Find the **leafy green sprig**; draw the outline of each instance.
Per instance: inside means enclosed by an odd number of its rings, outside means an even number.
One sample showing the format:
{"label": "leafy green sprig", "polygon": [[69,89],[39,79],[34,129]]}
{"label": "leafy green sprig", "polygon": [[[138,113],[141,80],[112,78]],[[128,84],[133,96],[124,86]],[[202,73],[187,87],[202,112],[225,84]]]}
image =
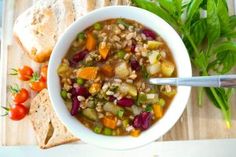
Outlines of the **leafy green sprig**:
{"label": "leafy green sprig", "polygon": [[[230,72],[235,67],[236,61],[236,42],[233,41],[236,37],[236,16],[231,16],[230,17],[226,0],[190,0],[186,1],[180,0],[132,0],[135,5],[139,7],[150,11],[164,19],[167,22],[180,34],[188,50],[192,63],[199,71],[199,75],[206,76],[216,74],[224,74]],[[227,127],[231,128],[231,122],[230,97],[232,96],[233,90],[232,89],[216,88],[204,88],[209,98],[217,108],[221,109]],[[199,104],[202,104],[203,88],[199,88]]]}

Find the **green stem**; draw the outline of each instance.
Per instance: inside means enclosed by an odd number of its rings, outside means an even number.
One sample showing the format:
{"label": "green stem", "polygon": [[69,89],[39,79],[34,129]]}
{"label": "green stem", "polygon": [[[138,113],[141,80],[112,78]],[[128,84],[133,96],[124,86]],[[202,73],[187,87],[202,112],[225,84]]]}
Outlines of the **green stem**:
{"label": "green stem", "polygon": [[[221,109],[224,119],[226,123],[227,128],[231,128],[231,116],[229,110],[226,110],[223,104],[224,103],[220,97],[218,95],[215,89],[216,88],[211,87],[210,90],[215,98],[215,99],[219,105]],[[208,76],[209,76],[207,71],[203,71],[203,75]]]}
{"label": "green stem", "polygon": [[197,56],[199,52],[198,49],[193,40],[189,33],[184,31],[185,30],[182,30],[184,35],[186,36],[190,43],[194,51],[194,56]]}

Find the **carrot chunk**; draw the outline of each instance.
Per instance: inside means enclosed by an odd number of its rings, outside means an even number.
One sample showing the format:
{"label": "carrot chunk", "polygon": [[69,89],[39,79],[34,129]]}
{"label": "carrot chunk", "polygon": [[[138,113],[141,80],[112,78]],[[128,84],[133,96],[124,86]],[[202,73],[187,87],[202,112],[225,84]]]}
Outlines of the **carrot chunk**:
{"label": "carrot chunk", "polygon": [[116,127],[116,120],[112,117],[105,116],[102,120],[103,125],[108,128],[115,129]]}
{"label": "carrot chunk", "polygon": [[103,43],[100,43],[99,46],[99,52],[103,59],[107,59],[105,58],[107,57],[110,50],[110,46],[106,44],[105,46]]}
{"label": "carrot chunk", "polygon": [[153,107],[154,114],[157,119],[161,118],[163,115],[163,107],[159,104],[155,104],[151,107]]}
{"label": "carrot chunk", "polygon": [[92,33],[93,32],[88,32],[87,35],[86,48],[90,51],[95,49],[96,47],[96,40]]}
{"label": "carrot chunk", "polygon": [[85,68],[80,68],[77,72],[77,77],[88,80],[94,80],[96,78],[98,71],[98,67],[83,67]]}
{"label": "carrot chunk", "polygon": [[130,135],[134,137],[138,137],[140,135],[141,131],[139,129],[135,129],[131,131],[130,134]]}

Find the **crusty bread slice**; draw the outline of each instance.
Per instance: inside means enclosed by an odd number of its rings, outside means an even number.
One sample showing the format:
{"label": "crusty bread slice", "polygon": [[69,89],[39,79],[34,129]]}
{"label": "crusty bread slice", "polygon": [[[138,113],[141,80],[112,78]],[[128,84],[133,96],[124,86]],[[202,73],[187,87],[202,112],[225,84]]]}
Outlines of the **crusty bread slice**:
{"label": "crusty bread slice", "polygon": [[14,35],[18,42],[21,46],[34,61],[42,63],[48,60],[55,45],[59,37],[65,30],[68,26],[81,16],[96,8],[104,6],[113,5],[118,5],[123,4],[128,5],[131,3],[130,0],[38,0],[36,4],[35,4],[18,17],[15,23],[13,31],[14,31]]}
{"label": "crusty bread slice", "polygon": [[34,61],[39,62],[43,62],[48,60],[58,38],[64,31],[75,19],[72,2],[71,0],[40,0],[34,5],[28,9],[16,19],[13,31],[14,31],[14,35],[24,49]]}
{"label": "crusty bread slice", "polygon": [[43,89],[31,102],[31,103],[29,115],[31,122],[32,120],[33,127],[35,131],[37,140],[40,147],[41,148],[49,148],[58,145],[71,142],[76,141],[79,139],[75,137],[74,137],[61,122],[60,122],[52,108],[47,89]]}

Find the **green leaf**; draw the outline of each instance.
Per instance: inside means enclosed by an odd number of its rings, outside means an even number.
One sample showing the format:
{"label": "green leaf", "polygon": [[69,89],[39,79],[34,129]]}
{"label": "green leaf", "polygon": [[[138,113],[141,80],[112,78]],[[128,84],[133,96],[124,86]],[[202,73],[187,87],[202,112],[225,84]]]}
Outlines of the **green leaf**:
{"label": "green leaf", "polygon": [[[225,110],[228,110],[229,108],[229,103],[231,102],[229,102],[231,95],[232,97],[233,91],[231,88],[227,89],[221,88],[214,88],[217,94],[223,103]],[[213,95],[213,94],[210,88],[205,88],[207,94],[212,101],[215,106],[220,109],[220,107],[217,101]]]}
{"label": "green leaf", "polygon": [[214,0],[208,0],[207,3],[207,25],[208,33],[207,31],[208,43],[208,47],[212,47],[211,46],[216,39],[219,38],[220,34],[220,24],[219,19],[217,15],[217,10],[216,5]]}
{"label": "green leaf", "polygon": [[236,15],[233,15],[229,17],[230,25],[231,29],[234,29],[236,26]]}
{"label": "green leaf", "polygon": [[220,44],[216,49],[215,47],[214,53],[216,53],[216,59],[212,62],[209,64],[208,69],[211,69],[218,73],[223,74],[224,74],[230,71],[236,64],[236,43],[234,42],[227,42]]}
{"label": "green leaf", "polygon": [[132,1],[135,5],[139,7],[147,10],[159,16],[165,20],[165,21],[171,25],[176,28],[178,28],[178,26],[175,19],[165,10],[158,5],[158,3],[150,1],[151,0],[132,0]]}
{"label": "green leaf", "polygon": [[191,23],[192,19],[196,13],[199,13],[199,9],[201,4],[203,0],[192,0],[190,4],[189,5],[188,9],[187,10],[187,19],[186,24],[189,25]]}
{"label": "green leaf", "polygon": [[229,32],[231,30],[230,27],[230,22],[228,12],[227,4],[225,4],[225,0],[218,0],[217,7],[217,15],[218,15],[221,27],[221,33],[224,33],[222,34]]}
{"label": "green leaf", "polygon": [[193,62],[194,62],[195,66],[199,68],[200,71],[205,71],[207,69],[208,63],[208,59],[205,54],[206,53],[202,52],[198,54],[195,58]]}
{"label": "green leaf", "polygon": [[215,51],[213,52],[218,53],[226,51],[234,51],[236,54],[236,42],[229,41],[227,42],[222,43],[213,50]]}
{"label": "green leaf", "polygon": [[232,32],[228,32],[224,34],[223,33],[223,37],[230,38],[236,38],[236,31],[230,31]]}
{"label": "green leaf", "polygon": [[198,45],[202,42],[205,37],[207,33],[207,26],[206,19],[201,19],[197,21],[191,26],[191,28],[190,33],[196,45]]}

